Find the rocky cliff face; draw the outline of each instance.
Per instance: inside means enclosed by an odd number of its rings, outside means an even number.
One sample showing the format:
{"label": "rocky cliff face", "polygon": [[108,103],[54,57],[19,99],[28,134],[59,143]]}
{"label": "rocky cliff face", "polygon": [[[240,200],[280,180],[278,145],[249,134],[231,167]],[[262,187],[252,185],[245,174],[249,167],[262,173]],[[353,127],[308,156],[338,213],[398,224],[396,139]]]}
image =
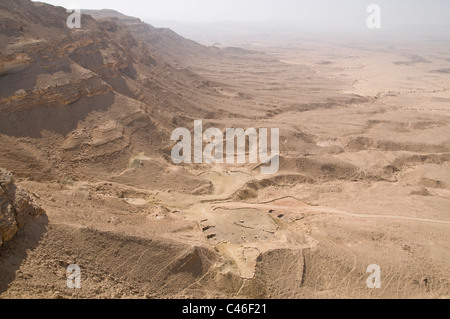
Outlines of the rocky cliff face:
{"label": "rocky cliff face", "polygon": [[0,246],[5,242],[11,240],[18,231],[21,228],[29,222],[41,215],[45,213],[43,209],[37,205],[35,201],[29,193],[20,186],[15,185],[12,174],[4,169],[0,167]]}
{"label": "rocky cliff face", "polygon": [[[133,22],[126,19],[109,18],[96,20],[89,15],[81,15],[81,29],[70,29],[65,25],[69,15],[64,8],[27,0],[1,0],[0,5],[0,149],[0,166],[15,172],[16,176],[37,180],[60,180],[68,178],[94,178],[109,179],[113,176],[128,174],[128,163],[133,156],[142,152],[152,157],[160,158],[171,144],[170,133],[176,125],[183,126],[192,123],[192,118],[204,118],[208,111],[212,90],[198,91],[197,84],[203,81],[200,77],[172,65],[173,56],[187,56],[183,50],[192,47],[202,47],[165,31],[159,31],[137,20]],[[161,162],[158,171],[163,172],[170,164]],[[141,34],[148,32],[147,37],[141,37],[134,28],[142,28]],[[195,187],[201,186],[195,176],[191,176]],[[188,178],[184,187],[191,186]],[[172,52],[167,55],[163,51]]]}
{"label": "rocky cliff face", "polygon": [[118,23],[126,27],[132,33],[134,37],[142,41],[148,45],[151,53],[157,60],[163,60],[175,65],[186,65],[204,62],[204,59],[219,55],[221,50],[217,48],[204,46],[194,41],[184,38],[168,28],[157,28],[144,22],[137,18],[127,16],[119,12],[112,10],[83,10],[83,13],[91,16],[104,25],[115,25]]}

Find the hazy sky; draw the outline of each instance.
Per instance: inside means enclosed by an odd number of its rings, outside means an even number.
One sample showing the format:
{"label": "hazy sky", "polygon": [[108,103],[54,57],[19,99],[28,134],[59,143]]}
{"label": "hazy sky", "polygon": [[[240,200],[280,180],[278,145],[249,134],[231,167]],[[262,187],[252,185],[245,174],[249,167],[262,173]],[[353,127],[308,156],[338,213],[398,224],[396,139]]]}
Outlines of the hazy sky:
{"label": "hazy sky", "polygon": [[166,20],[186,22],[207,22],[236,20],[241,21],[289,21],[308,26],[320,26],[328,28],[351,27],[364,24],[368,16],[366,9],[369,4],[373,3],[381,5],[383,26],[390,27],[408,24],[431,24],[450,25],[450,0],[313,0],[118,0],[45,0],[45,2],[66,7],[71,4],[78,4],[81,8],[94,9],[114,9],[128,15],[139,17],[143,20]]}

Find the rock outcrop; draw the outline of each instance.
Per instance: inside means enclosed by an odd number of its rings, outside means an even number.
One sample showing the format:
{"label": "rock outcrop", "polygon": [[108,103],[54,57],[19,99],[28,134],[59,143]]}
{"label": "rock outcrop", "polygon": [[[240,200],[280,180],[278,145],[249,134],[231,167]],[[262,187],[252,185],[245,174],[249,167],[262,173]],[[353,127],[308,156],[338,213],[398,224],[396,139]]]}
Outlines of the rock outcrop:
{"label": "rock outcrop", "polygon": [[4,169],[0,167],[0,246],[5,242],[9,241],[15,236],[19,229],[45,212],[42,208],[38,206],[36,202],[28,192],[20,186],[15,185],[12,174]]}

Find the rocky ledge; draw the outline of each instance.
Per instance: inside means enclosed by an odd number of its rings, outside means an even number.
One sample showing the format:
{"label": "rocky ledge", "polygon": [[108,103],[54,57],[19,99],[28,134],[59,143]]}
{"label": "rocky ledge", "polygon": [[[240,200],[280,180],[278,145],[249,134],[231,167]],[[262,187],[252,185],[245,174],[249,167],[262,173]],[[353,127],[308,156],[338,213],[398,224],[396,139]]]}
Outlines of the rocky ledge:
{"label": "rocky ledge", "polygon": [[5,242],[11,240],[22,227],[39,216],[45,213],[43,209],[37,205],[31,194],[20,186],[15,185],[12,174],[4,169],[0,167],[0,246]]}

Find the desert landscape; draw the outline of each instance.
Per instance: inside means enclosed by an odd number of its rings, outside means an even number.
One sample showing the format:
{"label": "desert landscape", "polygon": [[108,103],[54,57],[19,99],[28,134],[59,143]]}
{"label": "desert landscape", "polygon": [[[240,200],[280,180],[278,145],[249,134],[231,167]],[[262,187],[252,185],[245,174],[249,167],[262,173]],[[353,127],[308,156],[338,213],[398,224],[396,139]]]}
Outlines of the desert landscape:
{"label": "desert landscape", "polygon": [[[0,298],[101,298],[245,298],[278,299],[320,298],[450,298],[450,43],[448,39],[360,37],[356,38],[311,37],[254,39],[244,43],[239,39],[211,47],[183,38],[169,29],[160,29],[112,10],[83,10],[82,29],[70,29],[65,25],[68,14],[64,8],[27,0],[2,0],[0,7],[0,277]],[[279,170],[275,175],[261,175],[260,164],[174,164],[171,158],[171,131],[182,126],[192,131],[195,120],[203,120],[203,128],[280,128]],[[67,288],[67,266],[75,264],[81,268],[81,289]],[[380,265],[382,286],[371,290],[367,284],[369,265]]]}

